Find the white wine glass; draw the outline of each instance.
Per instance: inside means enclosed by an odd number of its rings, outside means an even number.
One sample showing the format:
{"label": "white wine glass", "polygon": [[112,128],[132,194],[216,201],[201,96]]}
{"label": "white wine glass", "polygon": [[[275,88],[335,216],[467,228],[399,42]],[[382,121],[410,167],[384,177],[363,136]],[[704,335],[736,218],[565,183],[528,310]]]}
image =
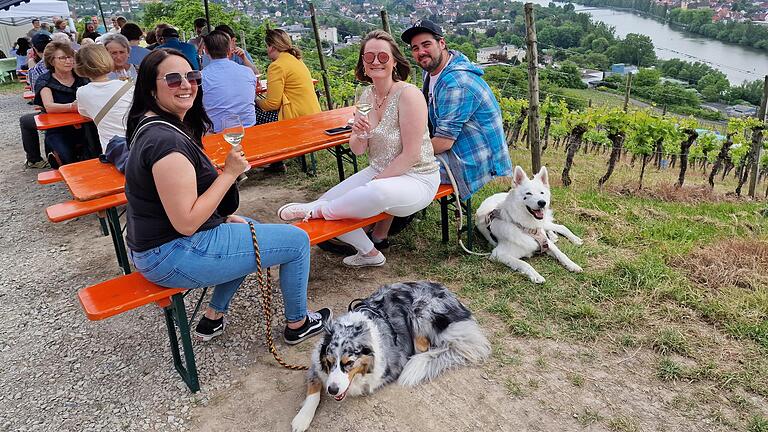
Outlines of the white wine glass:
{"label": "white wine glass", "polygon": [[[370,86],[366,84],[359,84],[355,90],[355,105],[357,109],[357,114],[367,118],[367,116],[373,107],[370,98],[371,97],[370,93],[366,99],[363,95]],[[370,137],[370,133],[371,132],[367,131],[359,134],[357,136],[363,139],[367,139]]]}
{"label": "white wine glass", "polygon": [[[222,121],[222,133],[225,141],[231,145],[234,148],[240,147],[242,139],[244,136],[244,128],[241,120],[238,115],[226,115]],[[239,183],[248,178],[242,173],[238,178]],[[251,168],[247,167],[244,172],[249,170]]]}

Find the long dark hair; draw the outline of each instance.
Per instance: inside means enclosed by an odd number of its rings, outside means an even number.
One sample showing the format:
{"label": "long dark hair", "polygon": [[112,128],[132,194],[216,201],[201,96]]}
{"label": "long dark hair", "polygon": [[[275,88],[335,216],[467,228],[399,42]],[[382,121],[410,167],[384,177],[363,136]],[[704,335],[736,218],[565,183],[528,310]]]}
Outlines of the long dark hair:
{"label": "long dark hair", "polygon": [[198,86],[197,94],[190,110],[186,114],[182,123],[177,116],[170,113],[161,108],[157,102],[155,95],[157,87],[158,70],[160,63],[170,56],[177,56],[183,59],[192,66],[183,54],[177,50],[164,48],[154,50],[148,55],[144,59],[139,70],[135,85],[133,102],[128,114],[126,136],[129,143],[140,122],[150,110],[154,112],[164,120],[178,127],[190,135],[198,146],[202,147],[202,136],[212,128],[212,122],[204,110],[202,101],[203,93],[202,87]]}
{"label": "long dark hair", "polygon": [[16,42],[17,50],[17,55],[26,56],[30,47],[30,45],[29,41],[25,38],[18,38]]}

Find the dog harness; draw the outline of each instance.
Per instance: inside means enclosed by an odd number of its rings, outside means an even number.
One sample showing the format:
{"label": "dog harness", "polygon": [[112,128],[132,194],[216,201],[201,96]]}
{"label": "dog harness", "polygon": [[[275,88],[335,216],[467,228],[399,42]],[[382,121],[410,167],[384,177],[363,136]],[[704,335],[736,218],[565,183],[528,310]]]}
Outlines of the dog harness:
{"label": "dog harness", "polygon": [[531,229],[525,227],[513,220],[507,221],[500,216],[500,211],[497,207],[486,216],[486,223],[492,239],[498,244],[498,238],[493,233],[491,229],[491,224],[495,218],[496,219],[502,220],[513,224],[526,234],[532,238],[538,243],[539,247],[538,251],[535,253],[542,254],[547,252],[549,248],[547,236],[545,231],[543,228]]}
{"label": "dog harness", "polygon": [[[392,333],[393,337],[393,342],[396,346],[398,343],[398,335],[394,327],[388,318],[380,312],[372,307],[364,300],[359,298],[351,301],[348,306],[348,312],[368,312],[384,321],[389,327]],[[408,323],[410,327],[410,322],[408,322]],[[406,317],[407,320],[407,314]]]}

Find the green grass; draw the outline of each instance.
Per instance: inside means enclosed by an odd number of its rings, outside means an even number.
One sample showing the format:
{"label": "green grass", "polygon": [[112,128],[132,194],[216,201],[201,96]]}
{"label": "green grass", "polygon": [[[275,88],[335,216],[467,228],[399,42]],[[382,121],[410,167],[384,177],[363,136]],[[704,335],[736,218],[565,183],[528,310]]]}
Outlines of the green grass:
{"label": "green grass", "polygon": [[682,355],[687,355],[689,352],[688,342],[686,338],[679,329],[673,328],[664,328],[657,332],[656,338],[653,340],[652,345],[656,351],[663,355],[674,353]]}
{"label": "green grass", "polygon": [[24,88],[25,84],[20,82],[12,81],[7,81],[0,84],[0,93],[5,94],[13,93],[17,93],[20,100],[25,89]]}
{"label": "green grass", "polygon": [[768,432],[768,419],[759,415],[754,415],[750,420],[748,424],[747,431],[750,432]]}

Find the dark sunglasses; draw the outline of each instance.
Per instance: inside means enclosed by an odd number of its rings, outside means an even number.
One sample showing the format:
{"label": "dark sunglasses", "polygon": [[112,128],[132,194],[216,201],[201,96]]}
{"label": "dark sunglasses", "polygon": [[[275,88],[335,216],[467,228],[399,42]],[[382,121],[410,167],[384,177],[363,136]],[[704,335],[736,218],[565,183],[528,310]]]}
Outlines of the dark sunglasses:
{"label": "dark sunglasses", "polygon": [[385,52],[381,52],[375,53],[371,52],[367,52],[363,54],[363,61],[368,64],[372,64],[376,58],[379,62],[381,64],[387,63],[390,59],[390,55]]}
{"label": "dark sunglasses", "polygon": [[158,78],[158,80],[164,80],[167,86],[172,89],[181,87],[183,78],[192,85],[201,85],[201,81],[202,77],[201,71],[195,70],[187,72],[185,76],[177,72],[169,73],[162,77]]}

